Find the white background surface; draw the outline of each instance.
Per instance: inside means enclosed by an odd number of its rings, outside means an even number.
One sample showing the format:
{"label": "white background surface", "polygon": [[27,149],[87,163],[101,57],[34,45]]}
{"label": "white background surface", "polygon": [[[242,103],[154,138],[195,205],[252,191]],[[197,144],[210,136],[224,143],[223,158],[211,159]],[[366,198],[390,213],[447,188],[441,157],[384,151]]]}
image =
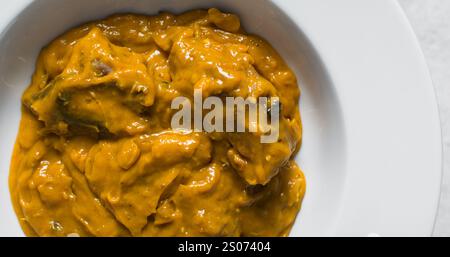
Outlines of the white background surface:
{"label": "white background surface", "polygon": [[434,231],[434,236],[450,236],[450,1],[446,0],[399,0],[407,15],[417,35],[426,58],[433,79],[440,111],[443,140],[443,167],[444,171],[439,210]]}

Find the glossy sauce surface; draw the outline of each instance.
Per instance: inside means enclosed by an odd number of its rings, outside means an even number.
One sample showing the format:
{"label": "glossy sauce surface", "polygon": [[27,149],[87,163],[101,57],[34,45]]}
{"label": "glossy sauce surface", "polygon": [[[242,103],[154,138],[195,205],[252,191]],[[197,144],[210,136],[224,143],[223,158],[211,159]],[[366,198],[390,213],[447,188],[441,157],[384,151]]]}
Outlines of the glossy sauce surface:
{"label": "glossy sauce surface", "polygon": [[[264,39],[244,33],[237,16],[212,9],[192,11],[179,15],[163,13],[156,16],[128,15],[117,15],[70,30],[46,46],[39,56],[31,84],[23,94],[22,118],[11,164],[10,177],[10,189],[15,210],[25,233],[32,236],[286,236],[295,220],[305,192],[305,178],[293,159],[300,146],[302,132],[298,104],[300,93],[295,76],[273,48]],[[223,133],[183,132],[172,130],[169,123],[175,111],[170,108],[172,100],[178,96],[193,97],[194,88],[202,90],[203,97],[212,96],[256,97],[267,96],[279,96],[281,104],[279,141],[275,143],[262,144],[257,133]]]}

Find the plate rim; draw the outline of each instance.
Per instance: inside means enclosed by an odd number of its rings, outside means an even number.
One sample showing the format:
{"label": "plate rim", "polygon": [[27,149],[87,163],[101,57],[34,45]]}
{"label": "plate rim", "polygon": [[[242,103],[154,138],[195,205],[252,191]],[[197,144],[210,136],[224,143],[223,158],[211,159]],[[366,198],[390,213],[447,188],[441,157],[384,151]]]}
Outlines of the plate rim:
{"label": "plate rim", "polygon": [[[422,87],[433,95],[432,107],[430,106],[434,113],[435,117],[432,124],[437,125],[438,131],[437,135],[433,135],[433,140],[438,141],[439,149],[438,153],[439,165],[438,171],[433,171],[438,173],[439,179],[438,187],[435,193],[435,201],[432,221],[426,221],[430,224],[427,233],[420,232],[416,234],[426,234],[431,235],[436,224],[436,219],[438,212],[442,182],[443,170],[443,154],[442,129],[439,115],[440,115],[436,98],[436,93],[430,73],[422,50],[415,34],[405,14],[397,1],[385,0],[381,2],[397,13],[397,18],[402,25],[411,41],[411,46],[415,51],[417,65],[425,67],[422,72],[428,82]],[[0,19],[0,30],[3,34],[9,24],[14,21],[14,17],[30,4],[34,0],[17,0],[4,3],[4,11],[2,12],[7,14]],[[303,0],[270,0],[284,12],[298,25],[299,23],[298,15],[292,15],[296,8],[300,8],[304,4],[308,2],[313,5],[315,1]],[[334,83],[335,79],[335,73],[330,71],[327,59],[327,55],[321,47],[315,47],[323,44],[318,42],[318,38],[308,31],[306,34],[317,52],[326,70],[329,74]],[[356,0],[340,0],[340,5],[351,4],[355,4]],[[336,228],[336,235],[349,235],[348,231],[342,232],[342,228]],[[361,1],[369,7],[371,1]],[[304,27],[300,26],[303,32]],[[338,99],[342,102],[342,97]],[[347,158],[346,163],[350,162]],[[324,4],[327,0],[321,2]],[[304,24],[302,21],[300,24]],[[416,233],[411,233],[415,235]]]}
{"label": "plate rim", "polygon": [[[311,42],[330,76],[333,84],[339,84],[337,77],[341,76],[330,61],[338,57],[335,56],[346,57],[335,53],[331,55],[330,47],[330,43],[324,42],[327,37],[321,34],[325,32],[319,30],[314,31],[315,28],[321,27],[317,21],[315,26],[306,23],[314,18],[308,16],[307,12],[301,9],[302,5],[310,7],[316,8],[313,12],[316,16],[320,7],[325,14],[325,16],[331,12],[324,9],[325,7],[340,12],[340,15],[354,16],[359,18],[358,23],[363,19],[362,25],[371,25],[370,15],[374,15],[371,11],[378,11],[383,7],[386,11],[386,15],[382,18],[387,18],[396,23],[392,26],[403,29],[402,42],[409,41],[406,46],[415,60],[413,65],[418,69],[423,85],[419,85],[421,89],[427,96],[426,108],[432,118],[429,132],[434,132],[430,136],[430,141],[433,149],[428,149],[436,155],[432,158],[433,162],[429,166],[434,166],[427,185],[434,191],[428,194],[428,199],[434,202],[430,208],[426,210],[428,218],[423,218],[416,223],[426,223],[426,225],[417,225],[417,230],[404,230],[405,234],[409,236],[413,235],[428,236],[432,234],[436,223],[436,219],[438,212],[442,182],[443,170],[443,153],[442,130],[438,105],[436,98],[436,93],[425,57],[411,25],[399,3],[395,1],[386,0],[374,1],[345,0],[339,1],[339,4],[329,0],[317,1],[301,0],[297,1],[283,0],[272,0],[275,4],[288,14],[295,23],[300,26],[303,31]],[[355,235],[355,233],[350,231],[338,225],[334,235],[343,236]],[[339,31],[345,34],[341,37],[351,36],[352,31],[344,30],[350,28],[343,28],[339,27]],[[351,223],[348,217],[342,217],[343,213],[340,213],[340,223],[345,218],[347,224]],[[387,230],[389,235],[398,236],[402,234]],[[367,235],[371,236],[379,234],[375,232],[366,234],[356,233],[361,236]],[[346,42],[357,48],[359,47],[356,42]],[[341,93],[338,97],[341,104],[344,101]],[[352,8],[344,9],[339,6],[351,6]],[[333,20],[339,24],[344,23],[339,20]],[[345,121],[345,129],[348,129],[348,123]],[[339,51],[336,52],[342,51],[342,45],[339,45]],[[339,17],[343,20],[348,19],[348,17]],[[347,164],[351,163],[351,160],[347,159]],[[377,51],[384,49],[380,46]],[[307,17],[300,17],[302,14]],[[346,137],[351,137],[348,133]],[[347,194],[344,198],[349,198]],[[393,17],[385,17],[389,15]]]}

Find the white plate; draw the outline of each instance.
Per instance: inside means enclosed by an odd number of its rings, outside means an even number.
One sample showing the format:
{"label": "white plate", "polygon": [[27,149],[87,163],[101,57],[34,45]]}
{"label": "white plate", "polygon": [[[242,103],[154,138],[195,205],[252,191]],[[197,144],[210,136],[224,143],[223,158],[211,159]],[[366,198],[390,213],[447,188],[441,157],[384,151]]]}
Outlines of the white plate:
{"label": "white plate", "polygon": [[426,236],[431,234],[437,207],[441,175],[441,144],[439,120],[431,81],[421,52],[410,26],[396,2],[387,0],[281,0],[272,2],[260,0],[229,0],[225,1],[183,0],[122,1],[112,0],[16,0],[2,2],[0,12],[0,95],[0,204],[0,235],[9,236],[23,235],[11,206],[7,181],[10,158],[20,118],[20,97],[32,74],[36,57],[42,46],[67,29],[86,21],[103,17],[109,14],[128,11],[153,14],[162,9],[179,12],[199,7],[217,7],[240,14],[245,27],[249,32],[261,35],[273,44],[296,72],[302,87],[301,109],[304,126],[304,143],[298,159],[306,174],[308,185],[303,207],[291,234],[297,236],[336,235],[341,236],[392,235]]}

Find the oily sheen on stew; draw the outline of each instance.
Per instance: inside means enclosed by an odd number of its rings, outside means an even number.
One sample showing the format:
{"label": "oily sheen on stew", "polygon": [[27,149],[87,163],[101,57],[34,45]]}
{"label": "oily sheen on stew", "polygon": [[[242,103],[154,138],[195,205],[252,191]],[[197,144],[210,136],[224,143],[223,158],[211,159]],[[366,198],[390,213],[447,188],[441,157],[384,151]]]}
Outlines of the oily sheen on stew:
{"label": "oily sheen on stew", "polygon": [[[210,9],[192,11],[178,15],[163,13],[156,16],[129,15],[116,15],[75,28],[58,37],[41,51],[31,83],[22,96],[22,117],[10,168],[10,189],[14,207],[25,234],[33,236],[286,236],[295,220],[305,192],[305,178],[293,159],[300,147],[302,130],[298,105],[300,93],[295,75],[271,46],[261,38],[244,33],[237,16]],[[279,97],[281,105],[279,141],[262,145],[256,133],[211,133],[173,130],[169,123],[174,112],[170,107],[174,97],[183,96],[191,99],[195,89],[201,89],[203,96],[263,97],[270,96]]]}

